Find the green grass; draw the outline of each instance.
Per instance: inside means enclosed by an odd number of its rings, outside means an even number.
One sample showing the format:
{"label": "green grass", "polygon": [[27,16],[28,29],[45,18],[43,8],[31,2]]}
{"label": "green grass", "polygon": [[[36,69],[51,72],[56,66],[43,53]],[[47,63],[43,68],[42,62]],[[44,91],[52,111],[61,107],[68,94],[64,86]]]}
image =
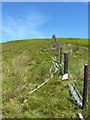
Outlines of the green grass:
{"label": "green grass", "polygon": [[[15,118],[13,117],[21,118],[25,118],[23,117],[30,118],[74,118],[78,117],[76,113],[80,112],[85,116],[87,117],[87,109],[83,110],[81,109],[77,106],[75,101],[69,91],[68,85],[70,84],[74,84],[81,94],[83,93],[83,70],[84,64],[88,64],[88,40],[86,39],[80,39],[62,38],[58,38],[58,40],[61,46],[63,46],[63,53],[66,52],[69,54],[69,80],[64,81],[56,74],[51,80],[49,71],[50,67],[52,64],[51,58],[56,56],[58,60],[59,59],[58,52],[54,49],[52,48],[55,48],[55,44],[53,40],[51,39],[39,39],[25,40],[21,40],[13,41],[5,43],[2,44],[2,72],[3,78],[2,82],[3,92],[2,100],[3,106],[2,105],[3,111],[3,117],[6,118]],[[43,86],[32,94],[28,94],[28,93],[42,83],[47,80],[48,79],[50,80]],[[61,56],[63,57],[62,60],[65,56]]]}

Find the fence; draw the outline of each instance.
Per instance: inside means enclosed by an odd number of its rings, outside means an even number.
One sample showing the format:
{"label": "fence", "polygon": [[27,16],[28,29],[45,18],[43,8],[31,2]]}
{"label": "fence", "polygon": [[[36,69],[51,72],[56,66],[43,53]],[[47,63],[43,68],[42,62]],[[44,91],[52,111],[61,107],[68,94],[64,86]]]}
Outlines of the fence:
{"label": "fence", "polygon": [[[59,61],[55,58],[57,57],[52,57],[52,61],[55,69],[54,73],[52,73],[53,69],[52,71],[52,65],[50,69],[51,79],[54,75],[54,74],[58,73],[59,77],[61,75],[62,76],[62,80],[67,80],[68,78],[68,53],[64,53],[64,71],[62,71],[62,46],[59,46],[59,44],[57,40],[55,35],[53,35],[52,38],[54,39],[55,43],[56,50],[59,52]],[[79,106],[83,109],[86,107],[87,95],[88,81],[88,65],[84,65],[84,78],[83,91],[83,95],[81,96],[79,92],[75,87],[74,85],[69,85],[69,88],[71,92],[72,93],[74,98]],[[40,88],[42,86],[48,82],[48,80],[46,81],[30,92],[28,93],[30,94],[34,92]],[[82,118],[84,117],[80,114],[82,113],[78,113],[78,115]]]}
{"label": "fence", "polygon": [[[69,85],[70,90],[74,97],[77,102],[77,103],[83,110],[85,108],[87,99],[87,95],[88,83],[88,65],[84,65],[84,78],[83,91],[83,95],[81,96],[79,92],[75,87],[74,85]],[[60,58],[58,59],[60,59],[59,63],[56,59],[56,62],[60,65],[58,65],[60,68],[60,74],[58,75],[63,75],[63,76],[62,80],[67,79],[68,79],[68,53],[64,53],[64,76],[62,73],[62,46],[59,46],[59,44],[57,40],[55,35],[53,35],[52,38],[54,39],[55,43],[56,50],[59,50],[59,54]]]}
{"label": "fence", "polygon": [[[79,106],[83,109],[86,107],[87,100],[87,96],[88,84],[88,65],[85,64],[84,67],[84,78],[83,91],[83,95],[81,96],[79,92],[75,87],[74,85],[69,85],[69,88],[71,92],[72,93],[74,98]],[[62,46],[59,47],[59,44],[57,40],[56,41],[56,36],[54,35],[51,37],[54,39],[55,43],[56,50],[60,51],[59,52],[60,60],[60,62],[56,62],[60,64],[58,65],[60,68],[60,74],[58,75],[63,75],[62,80],[68,79],[68,53],[64,53],[64,76],[62,73]],[[78,113],[78,114],[81,120],[82,118],[84,120],[84,119],[81,113]]]}

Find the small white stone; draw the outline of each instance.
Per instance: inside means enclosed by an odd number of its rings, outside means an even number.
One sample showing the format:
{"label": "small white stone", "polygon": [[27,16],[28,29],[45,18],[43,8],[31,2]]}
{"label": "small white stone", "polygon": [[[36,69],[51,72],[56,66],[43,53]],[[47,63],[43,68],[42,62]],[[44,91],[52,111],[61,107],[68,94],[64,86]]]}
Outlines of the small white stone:
{"label": "small white stone", "polygon": [[62,78],[62,80],[64,80],[68,79],[68,74],[64,74]]}

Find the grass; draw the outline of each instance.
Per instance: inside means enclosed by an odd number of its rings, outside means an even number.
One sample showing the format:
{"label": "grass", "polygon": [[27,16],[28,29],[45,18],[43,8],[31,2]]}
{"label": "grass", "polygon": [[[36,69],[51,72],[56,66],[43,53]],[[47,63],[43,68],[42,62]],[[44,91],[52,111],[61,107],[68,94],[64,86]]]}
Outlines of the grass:
{"label": "grass", "polygon": [[[81,94],[83,94],[83,76],[84,64],[88,64],[88,41],[87,39],[63,38],[62,39],[58,38],[58,40],[61,46],[63,46],[63,53],[66,52],[69,54],[69,80],[63,81],[61,79],[57,74],[51,79],[50,80],[50,75],[49,71],[50,67],[52,64],[51,58],[56,56],[57,59],[59,59],[58,52],[53,48],[55,48],[55,44],[53,40],[51,39],[40,39],[26,40],[22,40],[12,41],[5,43],[2,44],[2,77],[3,75],[2,84],[3,82],[2,88],[3,94],[2,98],[3,118],[16,118],[14,117],[21,118],[78,118],[77,113],[80,112],[86,117],[88,116],[87,111],[87,109],[83,110],[81,109],[77,106],[75,101],[69,91],[68,85],[70,84],[74,84]],[[35,92],[29,95],[28,93],[42,83],[48,79],[49,80],[47,83]],[[62,56],[63,60],[64,56]]]}

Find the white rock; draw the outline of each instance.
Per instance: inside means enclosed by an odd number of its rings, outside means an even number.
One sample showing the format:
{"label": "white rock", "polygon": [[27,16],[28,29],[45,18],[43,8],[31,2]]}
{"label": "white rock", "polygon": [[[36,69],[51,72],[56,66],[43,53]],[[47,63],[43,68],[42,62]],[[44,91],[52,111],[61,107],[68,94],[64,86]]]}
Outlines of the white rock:
{"label": "white rock", "polygon": [[64,80],[68,79],[68,74],[64,74],[62,78],[62,80]]}

